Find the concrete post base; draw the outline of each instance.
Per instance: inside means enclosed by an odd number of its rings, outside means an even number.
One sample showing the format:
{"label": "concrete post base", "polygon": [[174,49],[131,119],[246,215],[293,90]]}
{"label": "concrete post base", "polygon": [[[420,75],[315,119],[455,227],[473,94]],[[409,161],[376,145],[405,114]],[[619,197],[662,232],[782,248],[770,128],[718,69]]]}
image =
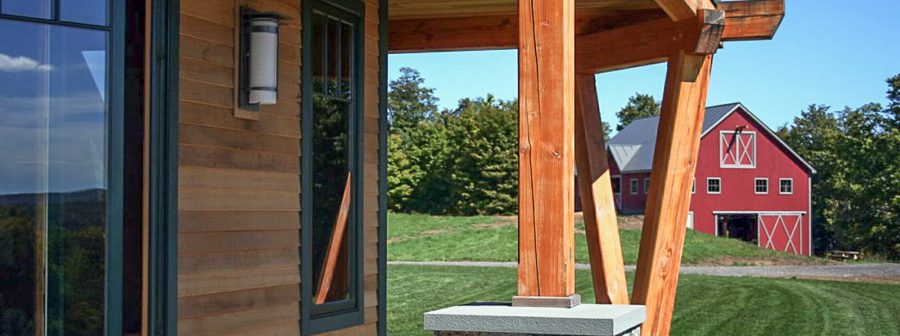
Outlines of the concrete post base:
{"label": "concrete post base", "polygon": [[435,336],[510,336],[555,335],[628,336],[639,336],[640,328],[646,317],[645,306],[633,305],[611,305],[583,304],[570,308],[526,307],[514,307],[509,304],[479,304],[452,307],[425,313],[424,326],[426,330],[433,331]]}

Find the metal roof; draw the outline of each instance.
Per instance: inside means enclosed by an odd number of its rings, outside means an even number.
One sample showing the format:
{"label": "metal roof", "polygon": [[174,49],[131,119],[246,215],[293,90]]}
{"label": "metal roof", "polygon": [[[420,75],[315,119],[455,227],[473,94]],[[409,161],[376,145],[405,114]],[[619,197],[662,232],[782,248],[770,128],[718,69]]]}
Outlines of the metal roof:
{"label": "metal roof", "polygon": [[[632,122],[610,139],[607,146],[616,164],[623,173],[649,172],[652,168],[659,117],[658,116],[639,119]],[[725,104],[707,107],[704,116],[702,133],[703,137],[739,107],[744,111],[777,141],[814,174],[816,170],[787,145],[780,138],[745,107],[740,103]]]}

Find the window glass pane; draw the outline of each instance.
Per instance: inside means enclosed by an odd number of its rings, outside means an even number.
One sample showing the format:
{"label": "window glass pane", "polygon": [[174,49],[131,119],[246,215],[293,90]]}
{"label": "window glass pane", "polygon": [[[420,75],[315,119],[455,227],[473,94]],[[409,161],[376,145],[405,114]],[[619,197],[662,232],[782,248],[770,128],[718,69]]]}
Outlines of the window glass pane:
{"label": "window glass pane", "polygon": [[339,74],[341,66],[341,57],[343,46],[341,42],[342,28],[339,20],[332,19],[328,19],[328,23],[326,27],[327,31],[327,59],[328,89],[327,94],[336,97],[340,96],[338,85],[339,79]]}
{"label": "window glass pane", "polygon": [[0,20],[0,31],[4,32],[6,41],[0,45],[0,160],[0,242],[0,315],[3,319],[0,335],[102,335],[104,326],[104,300],[106,196],[106,53],[107,37],[105,32]]}
{"label": "window glass pane", "polygon": [[51,0],[2,0],[2,13],[7,14],[25,16],[46,19],[51,19]]}
{"label": "window glass pane", "polygon": [[766,193],[768,188],[767,187],[767,183],[768,181],[764,179],[759,179],[755,180],[755,191],[758,193]]}
{"label": "window glass pane", "polygon": [[341,49],[340,62],[341,66],[339,70],[339,79],[338,98],[351,99],[351,77],[353,74],[352,60],[353,44],[353,27],[346,23],[341,23],[341,34],[340,41],[341,45],[346,47]]}
{"label": "window glass pane", "polygon": [[353,227],[351,180],[356,177],[350,175],[353,157],[350,140],[353,105],[348,96],[343,97],[339,86],[345,52],[351,51],[349,43],[342,36],[344,27],[339,20],[327,16],[313,26],[314,40],[322,41],[322,52],[313,52],[313,65],[322,65],[326,78],[320,81],[324,87],[323,94],[314,94],[313,100],[312,169],[312,244],[314,292],[314,304],[320,304],[351,299],[351,287],[350,233]]}
{"label": "window glass pane", "polygon": [[108,0],[60,0],[60,20],[89,24],[102,25],[107,25],[108,19]]}
{"label": "window glass pane", "polygon": [[311,47],[313,56],[312,59],[312,68],[313,92],[318,93],[325,93],[325,87],[324,83],[325,79],[325,63],[326,55],[325,40],[326,36],[324,27],[326,23],[326,19],[324,15],[317,13],[312,15],[312,36]]}

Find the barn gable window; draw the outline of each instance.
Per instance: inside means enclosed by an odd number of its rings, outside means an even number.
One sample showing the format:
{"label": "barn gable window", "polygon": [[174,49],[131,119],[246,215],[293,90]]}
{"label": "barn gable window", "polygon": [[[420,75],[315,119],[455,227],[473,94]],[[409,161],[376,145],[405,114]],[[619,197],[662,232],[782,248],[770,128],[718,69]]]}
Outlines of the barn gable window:
{"label": "barn gable window", "polygon": [[756,178],[755,181],[755,193],[758,194],[768,194],[768,178]]}
{"label": "barn gable window", "polygon": [[783,178],[779,180],[779,186],[780,184],[779,193],[782,194],[793,194],[793,179],[789,178]]}
{"label": "barn gable window", "polygon": [[648,194],[650,187],[650,178],[644,178],[643,192],[645,195]]}
{"label": "barn gable window", "polygon": [[612,176],[611,181],[612,185],[614,194],[618,195],[621,194],[621,177],[619,176]]}
{"label": "barn gable window", "polygon": [[630,194],[633,195],[637,195],[639,190],[639,182],[637,178],[631,178],[630,181]]}
{"label": "barn gable window", "polygon": [[712,177],[707,179],[707,193],[710,194],[720,194],[721,192],[721,178],[716,177]]}
{"label": "barn gable window", "polygon": [[740,131],[724,131],[720,132],[719,142],[720,148],[720,168],[756,168],[756,132],[738,130]]}

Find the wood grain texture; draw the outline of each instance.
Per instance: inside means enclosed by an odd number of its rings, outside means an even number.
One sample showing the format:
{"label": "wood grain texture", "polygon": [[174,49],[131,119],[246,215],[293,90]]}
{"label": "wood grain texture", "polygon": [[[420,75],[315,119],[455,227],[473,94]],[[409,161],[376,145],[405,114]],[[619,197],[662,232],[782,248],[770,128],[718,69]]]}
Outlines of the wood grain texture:
{"label": "wood grain texture", "polygon": [[601,119],[594,74],[578,74],[576,78],[575,113],[575,157],[585,225],[585,232],[590,260],[594,290],[597,303],[612,304],[628,304],[629,300],[620,238],[618,228],[609,167]]}
{"label": "wood grain texture", "polygon": [[655,0],[658,5],[668,14],[673,21],[679,21],[689,19],[695,17],[698,11],[704,9],[711,9],[716,7],[711,0]]}
{"label": "wood grain texture", "polygon": [[568,296],[574,294],[574,192],[572,184],[574,173],[574,0],[519,0],[519,8],[519,189],[519,245],[518,296]]}
{"label": "wood grain texture", "polygon": [[[487,16],[496,15],[515,15],[517,11],[517,0],[512,0],[389,0],[389,17],[391,21],[398,19],[420,18],[427,19],[455,17]],[[655,9],[659,7],[651,0],[578,0],[574,2],[579,12],[588,11],[631,10],[648,9]]]}
{"label": "wood grain texture", "polygon": [[[431,51],[446,51],[500,49],[513,49],[518,47],[518,16],[514,14],[502,15],[416,19],[397,19],[390,22],[388,48],[391,53],[401,53]],[[651,20],[668,18],[660,9],[640,9],[636,10],[612,10],[596,12],[576,12],[575,36],[599,32]]]}
{"label": "wood grain texture", "polygon": [[610,30],[578,37],[576,45],[576,64],[578,72],[591,74],[622,69],[654,63],[664,62],[675,48],[682,45],[678,34],[679,25],[666,18],[656,20],[650,21]]}
{"label": "wood grain texture", "polygon": [[725,29],[723,33],[723,40],[757,40],[761,39],[765,40],[773,38],[785,15],[785,9],[784,0],[753,0],[751,1],[743,1],[723,2],[718,5],[718,9],[726,11],[726,22]]}
{"label": "wood grain texture", "polygon": [[680,51],[670,57],[654,156],[650,186],[633,289],[632,303],[646,305],[648,318],[642,327],[642,335],[669,335],[681,258],[686,228],[685,224],[691,199],[691,187],[696,165],[712,60],[712,55],[693,55]]}
{"label": "wood grain texture", "polygon": [[[295,44],[288,39],[299,36],[299,7],[287,0],[182,0],[179,138],[179,232],[178,259],[179,333],[187,335],[299,335],[299,238],[300,218],[299,153],[300,136],[299,105],[295,104],[299,96],[299,37]],[[280,84],[292,77],[294,85],[283,83],[285,99],[263,111],[259,121],[245,121],[233,117],[236,75],[234,58],[235,44],[236,8],[243,4],[267,11],[275,11],[289,18],[291,23],[282,27],[282,31],[297,30],[297,33],[280,34],[280,48],[295,51],[280,53]]]}

